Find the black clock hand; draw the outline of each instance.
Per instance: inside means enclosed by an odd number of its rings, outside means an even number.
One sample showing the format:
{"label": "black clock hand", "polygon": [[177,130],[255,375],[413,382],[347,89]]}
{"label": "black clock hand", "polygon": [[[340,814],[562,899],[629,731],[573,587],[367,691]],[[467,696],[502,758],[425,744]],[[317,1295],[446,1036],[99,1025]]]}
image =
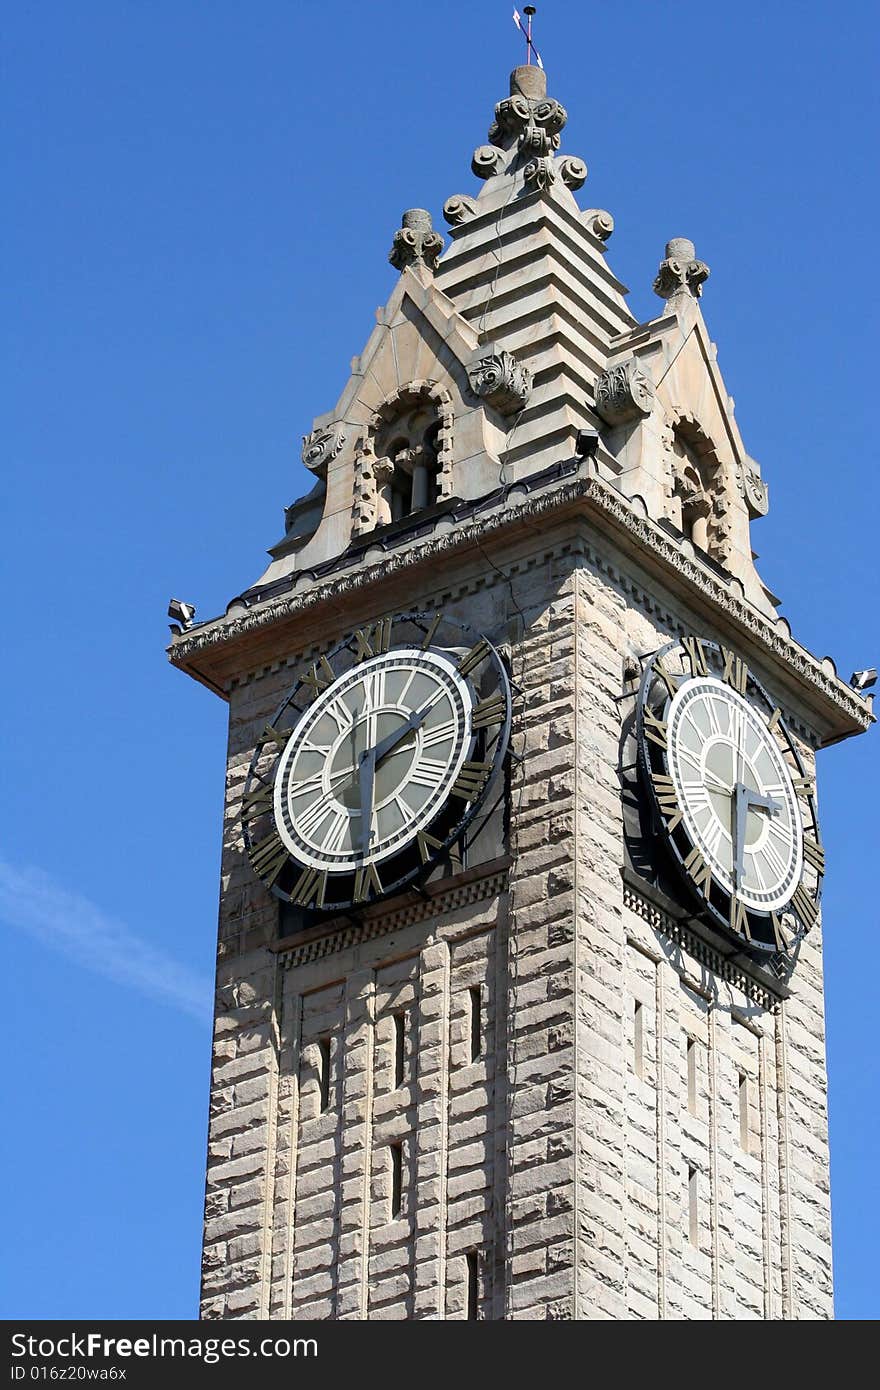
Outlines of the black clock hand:
{"label": "black clock hand", "polygon": [[780,804],[769,797],[759,793],[737,781],[733,789],[734,803],[734,832],[733,839],[734,861],[734,873],[733,880],[734,892],[738,892],[743,870],[743,860],[745,849],[746,820],[749,809],[763,809],[774,815],[781,809]]}
{"label": "black clock hand", "polygon": [[368,750],[361,758],[359,770],[360,803],[361,819],[361,850],[364,855],[368,852],[372,835],[372,825],[374,790],[374,778],[376,761],[375,750]]}
{"label": "black clock hand", "polygon": [[[390,752],[411,732],[420,727],[432,707],[431,703],[419,710],[413,712],[405,723],[388,735],[370,751],[375,765],[379,762]],[[366,752],[361,758],[366,759]]]}

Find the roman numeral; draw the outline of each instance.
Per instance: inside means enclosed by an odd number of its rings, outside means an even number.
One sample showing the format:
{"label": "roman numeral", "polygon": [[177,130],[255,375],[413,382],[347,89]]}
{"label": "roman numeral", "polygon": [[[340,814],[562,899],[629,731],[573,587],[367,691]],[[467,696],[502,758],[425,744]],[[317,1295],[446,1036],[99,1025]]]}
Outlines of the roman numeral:
{"label": "roman numeral", "polygon": [[420,831],[417,837],[419,853],[420,853],[422,864],[427,864],[432,857],[431,850],[442,850],[443,846],[440,841],[425,832]]}
{"label": "roman numeral", "polygon": [[825,855],[823,847],[813,838],[805,836],[803,840],[803,853],[805,861],[812,865],[821,876],[825,873]]}
{"label": "roman numeral", "polygon": [[684,862],[684,869],[691,877],[697,889],[702,893],[704,897],[708,897],[712,880],[711,871],[704,859],[702,853],[698,847],[694,846]]}
{"label": "roman numeral", "polygon": [[475,761],[466,761],[462,766],[457,778],[450,790],[450,794],[467,801],[471,801],[478,795],[486,781],[491,768],[491,763]]}
{"label": "roman numeral", "polygon": [[354,635],[357,646],[355,658],[358,662],[373,656],[386,653],[389,649],[391,641],[392,617],[385,617],[369,627],[359,629]]}
{"label": "roman numeral", "polygon": [[288,858],[288,852],[277,833],[272,832],[250,849],[251,862],[255,871],[268,887],[273,886]]}
{"label": "roman numeral", "polygon": [[314,664],[302,678],[302,684],[309,687],[315,696],[334,682],[335,676],[326,656],[322,656],[318,662]]}
{"label": "roman numeral", "polygon": [[751,935],[746,908],[735,893],[730,896],[729,923],[730,929],[738,935],[744,936],[747,940],[751,940]]}
{"label": "roman numeral", "polygon": [[478,729],[499,724],[504,720],[507,712],[507,702],[505,696],[499,692],[482,700],[474,707],[472,715],[472,729]]}
{"label": "roman numeral", "polygon": [[782,716],[782,712],[780,708],[776,707],[770,717],[767,724],[767,728],[770,733],[774,732],[781,722]]}
{"label": "roman numeral", "polygon": [[667,828],[670,832],[675,829],[682,819],[682,811],[679,804],[674,782],[671,777],[654,773],[651,780],[659,809],[666,822]]}
{"label": "roman numeral", "polygon": [[280,747],[284,746],[292,733],[292,729],[280,729],[268,722],[264,728],[259,741],[262,743],[274,743]]}
{"label": "roman numeral", "polygon": [[273,785],[269,783],[259,785],[243,797],[241,811],[242,817],[247,818],[260,815],[271,810],[273,803]]}
{"label": "roman numeral", "polygon": [[428,729],[423,729],[422,748],[428,748],[437,744],[446,742],[456,734],[456,722],[448,719],[441,724]]}
{"label": "roman numeral", "polygon": [[430,646],[437,629],[442,619],[442,614],[439,610],[435,614],[432,622],[421,644],[421,650],[427,650]]}
{"label": "roman numeral", "polygon": [[726,648],[722,647],[721,650],[723,662],[722,679],[735,690],[742,695],[746,695],[749,674],[747,665],[737,655]]}
{"label": "roman numeral", "polygon": [[489,643],[482,637],[460,660],[457,669],[462,676],[468,675],[474,669],[490,654],[491,649]]}
{"label": "roman numeral", "polygon": [[314,901],[316,906],[320,908],[324,906],[327,881],[327,870],[321,871],[315,868],[309,868],[304,870],[297,880],[291,892],[291,900],[296,906],[307,907]]}
{"label": "roman numeral", "polygon": [[643,710],[643,725],[645,737],[665,751],[667,747],[668,726],[666,721],[658,718],[646,704]]}
{"label": "roman numeral", "polygon": [[792,784],[796,792],[808,798],[814,796],[816,784],[814,779],[808,776],[798,777],[792,779]]}
{"label": "roman numeral", "polygon": [[371,863],[360,867],[355,871],[353,901],[358,903],[365,902],[372,888],[376,895],[380,895],[384,890],[378,873],[374,864]]}
{"label": "roman numeral", "polygon": [[690,665],[691,673],[694,677],[708,675],[708,668],[705,651],[702,641],[697,638],[687,637],[682,640],[681,645]]}
{"label": "roman numeral", "polygon": [[330,803],[320,796],[309,805],[304,812],[298,814],[296,818],[296,824],[298,832],[305,836],[313,834],[331,812],[332,807]]}
{"label": "roman numeral", "polygon": [[788,950],[790,943],[790,938],[786,937],[781,917],[775,912],[771,912],[771,922],[777,947],[777,949],[784,952]]}
{"label": "roman numeral", "polygon": [[679,686],[679,679],[668,672],[661,658],[657,658],[653,664],[653,675],[664,684],[670,697],[675,694]]}
{"label": "roman numeral", "polygon": [[801,882],[794,892],[790,904],[801,920],[807,930],[811,929],[818,920],[818,907]]}
{"label": "roman numeral", "polygon": [[436,790],[442,783],[447,770],[447,764],[439,760],[428,758],[422,758],[412,772],[409,781],[414,784]]}

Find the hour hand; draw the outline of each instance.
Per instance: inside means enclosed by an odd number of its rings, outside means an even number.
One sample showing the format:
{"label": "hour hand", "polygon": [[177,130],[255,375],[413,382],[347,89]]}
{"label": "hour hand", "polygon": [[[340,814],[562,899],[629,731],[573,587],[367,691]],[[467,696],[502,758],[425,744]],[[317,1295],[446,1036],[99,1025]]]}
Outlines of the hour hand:
{"label": "hour hand", "polygon": [[376,749],[369,749],[362,755],[359,767],[359,780],[361,823],[361,850],[364,855],[368,852],[372,835],[373,804],[374,796],[374,779],[376,760]]}
{"label": "hour hand", "polygon": [[745,849],[745,837],[747,817],[749,809],[761,809],[774,816],[781,808],[780,804],[771,798],[748,787],[738,781],[733,788],[734,802],[734,831],[733,835],[734,869],[733,877],[734,891],[738,892],[743,872],[743,861]]}
{"label": "hour hand", "polygon": [[372,751],[374,764],[378,762],[394,749],[409,733],[420,727],[432,706],[428,705],[424,708],[413,712],[406,721],[382,740]]}

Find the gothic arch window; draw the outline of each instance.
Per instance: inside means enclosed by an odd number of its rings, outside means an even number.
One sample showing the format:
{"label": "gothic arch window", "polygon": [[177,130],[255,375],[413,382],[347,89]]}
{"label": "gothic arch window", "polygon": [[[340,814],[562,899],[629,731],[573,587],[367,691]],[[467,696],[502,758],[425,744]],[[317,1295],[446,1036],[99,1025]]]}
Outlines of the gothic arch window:
{"label": "gothic arch window", "polygon": [[673,481],[672,490],[676,505],[673,514],[683,533],[696,546],[721,563],[727,559],[729,534],[727,476],[712,441],[692,415],[679,414],[672,427],[671,445]]}
{"label": "gothic arch window", "polygon": [[452,434],[453,414],[450,393],[433,381],[410,383],[389,397],[376,412],[358,450],[356,461],[354,520],[355,534],[361,534],[402,519],[433,505],[452,493]]}

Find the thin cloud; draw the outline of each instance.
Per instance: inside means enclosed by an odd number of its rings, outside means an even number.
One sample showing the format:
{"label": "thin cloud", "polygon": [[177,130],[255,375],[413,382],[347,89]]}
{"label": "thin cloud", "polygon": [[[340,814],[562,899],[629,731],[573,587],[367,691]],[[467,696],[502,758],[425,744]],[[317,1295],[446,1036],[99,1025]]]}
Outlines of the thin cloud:
{"label": "thin cloud", "polygon": [[108,916],[86,898],[58,887],[43,871],[29,867],[17,868],[0,858],[0,919],[74,960],[79,965],[206,1023],[211,1017],[211,986],[204,978],[132,933],[124,924]]}

